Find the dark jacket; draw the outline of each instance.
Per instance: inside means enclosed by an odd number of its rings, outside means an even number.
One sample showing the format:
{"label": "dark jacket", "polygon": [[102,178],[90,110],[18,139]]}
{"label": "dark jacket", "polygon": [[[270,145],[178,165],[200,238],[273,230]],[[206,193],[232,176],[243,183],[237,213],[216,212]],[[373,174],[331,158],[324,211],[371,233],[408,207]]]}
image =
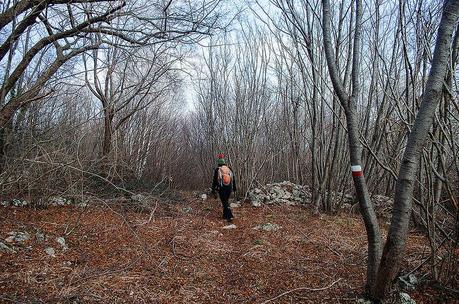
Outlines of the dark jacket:
{"label": "dark jacket", "polygon": [[[222,190],[224,189],[220,189],[220,187],[218,179],[218,175],[219,167],[217,167],[214,171],[212,186],[212,192],[214,192],[217,190]],[[236,181],[234,173],[232,169],[228,166],[232,173],[232,179],[231,183],[232,191],[236,191]]]}

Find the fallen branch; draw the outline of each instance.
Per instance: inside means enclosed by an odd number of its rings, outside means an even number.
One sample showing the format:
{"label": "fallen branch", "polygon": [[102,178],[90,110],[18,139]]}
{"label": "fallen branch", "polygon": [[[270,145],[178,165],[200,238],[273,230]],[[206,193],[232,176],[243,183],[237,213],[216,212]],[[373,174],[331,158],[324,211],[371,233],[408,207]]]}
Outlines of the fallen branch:
{"label": "fallen branch", "polygon": [[281,297],[291,293],[293,292],[306,290],[307,291],[322,291],[330,288],[343,279],[341,278],[339,278],[339,279],[333,282],[329,285],[325,287],[319,288],[315,288],[301,287],[287,291],[273,298],[267,300],[261,303],[261,304],[265,304],[275,300]]}

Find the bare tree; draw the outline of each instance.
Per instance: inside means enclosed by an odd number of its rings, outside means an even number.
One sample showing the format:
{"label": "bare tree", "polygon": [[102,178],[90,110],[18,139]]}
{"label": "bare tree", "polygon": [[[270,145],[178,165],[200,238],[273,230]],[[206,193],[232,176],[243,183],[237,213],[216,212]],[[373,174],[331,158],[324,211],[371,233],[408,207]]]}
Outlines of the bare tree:
{"label": "bare tree", "polygon": [[323,24],[324,46],[331,79],[336,93],[344,110],[346,117],[351,166],[353,170],[352,174],[362,216],[364,220],[367,232],[368,246],[367,283],[366,289],[369,293],[374,287],[376,282],[376,274],[378,269],[381,252],[381,237],[378,222],[376,216],[370,197],[365,178],[362,171],[362,146],[360,142],[359,135],[357,115],[357,99],[359,96],[360,86],[359,82],[360,62],[361,25],[362,21],[362,1],[356,1],[356,15],[354,37],[352,63],[352,89],[351,94],[347,93],[341,80],[337,69],[332,47],[331,32],[330,24],[331,14],[330,4],[328,0],[323,0]]}
{"label": "bare tree", "polygon": [[444,4],[442,17],[439,29],[431,68],[419,110],[409,135],[395,188],[394,205],[389,233],[385,244],[377,279],[374,295],[378,300],[383,300],[391,283],[398,271],[400,260],[403,254],[407,237],[411,211],[412,196],[415,178],[421,153],[434,119],[435,112],[438,104],[441,99],[448,67],[451,63],[451,54],[453,35],[458,25],[459,11],[459,2],[446,0]]}

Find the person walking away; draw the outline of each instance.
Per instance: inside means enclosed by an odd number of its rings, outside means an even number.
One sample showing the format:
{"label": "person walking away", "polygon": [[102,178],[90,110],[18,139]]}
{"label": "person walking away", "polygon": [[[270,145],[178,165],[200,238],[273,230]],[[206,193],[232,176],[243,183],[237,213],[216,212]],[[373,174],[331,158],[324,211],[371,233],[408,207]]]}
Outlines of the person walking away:
{"label": "person walking away", "polygon": [[232,222],[233,218],[234,218],[231,210],[229,204],[229,200],[232,191],[236,192],[236,183],[234,174],[230,167],[227,165],[223,154],[218,155],[217,163],[218,167],[214,171],[212,186],[212,194],[216,194],[217,190],[221,201],[223,209],[223,218],[227,220],[228,222]]}

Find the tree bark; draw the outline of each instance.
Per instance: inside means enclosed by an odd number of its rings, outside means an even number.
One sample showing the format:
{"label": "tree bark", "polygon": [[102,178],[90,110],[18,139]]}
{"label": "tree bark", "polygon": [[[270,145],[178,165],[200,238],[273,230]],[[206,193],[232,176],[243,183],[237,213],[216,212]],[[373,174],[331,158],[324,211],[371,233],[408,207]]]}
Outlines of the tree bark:
{"label": "tree bark", "polygon": [[[361,167],[362,146],[359,139],[356,102],[359,94],[359,80],[360,60],[359,56],[362,15],[362,0],[356,0],[356,15],[352,63],[352,95],[347,93],[341,80],[335,62],[332,49],[330,22],[331,17],[329,0],[323,0],[323,25],[324,45],[329,72],[333,87],[345,111],[348,133],[348,141],[351,165],[352,167],[357,166]],[[359,203],[360,210],[366,227],[368,244],[368,252],[367,275],[366,291],[369,292],[374,288],[381,254],[381,238],[380,231],[375,211],[371,202],[370,197],[365,178],[361,170],[359,174],[353,174],[353,181]]]}
{"label": "tree bark", "polygon": [[406,149],[404,154],[395,188],[394,205],[389,233],[384,248],[377,279],[377,283],[374,292],[374,298],[379,301],[384,300],[391,283],[396,276],[399,268],[399,264],[405,249],[405,244],[408,232],[411,210],[413,189],[420,156],[435,114],[436,108],[440,100],[448,66],[450,62],[452,37],[457,24],[459,13],[459,0],[450,0],[444,2],[443,13],[438,33],[430,72],[418,114],[408,138]]}

